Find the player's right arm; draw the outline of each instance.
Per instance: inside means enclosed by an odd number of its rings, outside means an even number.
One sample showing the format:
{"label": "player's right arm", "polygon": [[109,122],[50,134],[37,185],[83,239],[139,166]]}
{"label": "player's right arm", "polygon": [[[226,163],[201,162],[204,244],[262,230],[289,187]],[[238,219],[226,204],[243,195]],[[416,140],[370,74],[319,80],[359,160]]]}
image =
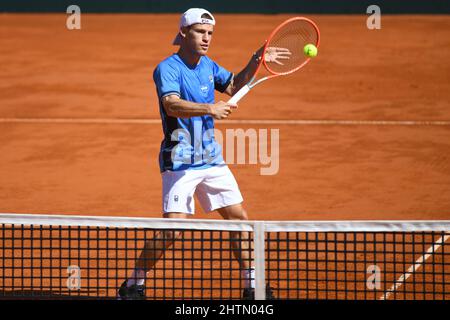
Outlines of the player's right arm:
{"label": "player's right arm", "polygon": [[190,117],[206,115],[210,115],[219,120],[227,118],[231,113],[237,106],[236,104],[220,101],[214,104],[196,103],[189,101],[183,100],[177,95],[167,95],[162,98],[162,102],[164,109],[169,116],[179,118],[186,118]]}

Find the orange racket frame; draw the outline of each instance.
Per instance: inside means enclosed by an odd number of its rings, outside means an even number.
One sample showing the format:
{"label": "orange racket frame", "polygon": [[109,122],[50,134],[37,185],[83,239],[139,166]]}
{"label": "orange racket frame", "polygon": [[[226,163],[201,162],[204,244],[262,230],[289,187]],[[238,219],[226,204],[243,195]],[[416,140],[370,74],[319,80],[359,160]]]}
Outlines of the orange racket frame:
{"label": "orange racket frame", "polygon": [[[293,69],[282,73],[272,71],[263,57],[262,57],[253,76],[250,81],[239,90],[228,102],[231,103],[236,103],[239,101],[255,86],[266,80],[280,76],[287,75],[297,71],[306,65],[312,58],[307,58],[304,62],[297,67]],[[315,46],[318,48],[320,44],[320,32],[318,27],[312,20],[305,17],[294,17],[285,21],[272,31],[267,40],[264,46],[263,53],[265,53],[267,49],[270,45],[270,43],[274,36],[278,31],[286,25],[294,21],[300,20],[309,22],[313,26],[317,33],[317,40]],[[262,65],[266,68],[266,70],[272,75],[269,75],[260,79],[255,82],[254,81]]]}

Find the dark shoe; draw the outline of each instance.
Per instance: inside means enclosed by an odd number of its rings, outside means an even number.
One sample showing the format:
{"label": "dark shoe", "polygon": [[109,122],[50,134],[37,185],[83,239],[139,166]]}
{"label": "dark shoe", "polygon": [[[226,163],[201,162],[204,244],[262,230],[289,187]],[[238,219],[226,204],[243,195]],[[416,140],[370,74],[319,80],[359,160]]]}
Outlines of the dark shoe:
{"label": "dark shoe", "polygon": [[145,286],[141,285],[133,285],[129,287],[127,287],[127,281],[125,280],[122,284],[118,291],[118,298],[121,300],[144,300],[145,298]]}
{"label": "dark shoe", "polygon": [[[242,298],[244,300],[254,300],[255,298],[255,289],[253,288],[244,288]],[[266,300],[274,300],[275,298],[272,289],[269,285],[266,285]]]}

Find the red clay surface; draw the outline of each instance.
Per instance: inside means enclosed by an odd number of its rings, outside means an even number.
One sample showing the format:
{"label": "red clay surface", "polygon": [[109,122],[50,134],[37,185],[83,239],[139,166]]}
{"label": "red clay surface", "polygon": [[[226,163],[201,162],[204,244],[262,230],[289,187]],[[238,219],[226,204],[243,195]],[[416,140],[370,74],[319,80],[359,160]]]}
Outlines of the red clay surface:
{"label": "red clay surface", "polygon": [[[280,129],[280,171],[274,176],[260,176],[261,165],[231,165],[243,193],[250,219],[261,220],[384,219],[450,219],[450,126],[314,125],[277,125],[229,124],[223,122],[217,128]],[[0,118],[159,119],[157,100],[151,74],[157,63],[177,49],[170,44],[177,31],[178,15],[82,15],[82,31],[68,31],[65,26],[66,15],[26,15],[4,14],[0,17]],[[371,31],[366,28],[365,16],[309,16],[320,26],[322,39],[318,57],[298,73],[262,84],[246,97],[230,119],[264,119],[432,121],[450,120],[450,92],[448,88],[450,75],[450,16],[397,16],[382,16],[382,30]],[[0,212],[161,217],[161,183],[157,160],[162,133],[160,124],[112,124],[10,123],[3,120],[0,124]],[[219,15],[210,56],[226,68],[238,72],[272,29],[289,15]],[[197,207],[197,218],[219,218],[218,214],[206,215]]]}

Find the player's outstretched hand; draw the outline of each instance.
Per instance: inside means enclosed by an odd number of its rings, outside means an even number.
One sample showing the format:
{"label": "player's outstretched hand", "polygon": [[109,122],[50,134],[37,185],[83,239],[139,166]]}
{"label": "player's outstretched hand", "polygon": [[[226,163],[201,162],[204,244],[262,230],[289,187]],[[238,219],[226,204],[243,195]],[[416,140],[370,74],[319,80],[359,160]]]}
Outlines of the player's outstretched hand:
{"label": "player's outstretched hand", "polygon": [[223,100],[211,105],[211,114],[215,119],[220,120],[225,119],[232,113],[233,109],[237,109],[237,104],[225,102]]}
{"label": "player's outstretched hand", "polygon": [[283,63],[279,60],[286,60],[290,59],[292,54],[289,49],[285,48],[272,47],[268,47],[265,53],[265,57],[264,57],[266,62],[275,62],[276,64],[283,65]]}
{"label": "player's outstretched hand", "polygon": [[267,47],[265,53],[264,50],[264,46],[261,46],[255,53],[255,54],[258,58],[258,62],[261,57],[262,57],[264,51],[264,60],[269,63],[273,62],[279,65],[284,65],[282,61],[279,60],[286,60],[290,59],[292,54],[289,49],[285,48],[277,47]]}

